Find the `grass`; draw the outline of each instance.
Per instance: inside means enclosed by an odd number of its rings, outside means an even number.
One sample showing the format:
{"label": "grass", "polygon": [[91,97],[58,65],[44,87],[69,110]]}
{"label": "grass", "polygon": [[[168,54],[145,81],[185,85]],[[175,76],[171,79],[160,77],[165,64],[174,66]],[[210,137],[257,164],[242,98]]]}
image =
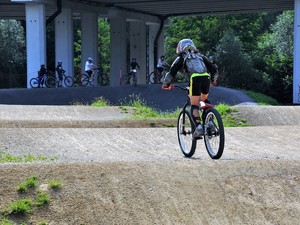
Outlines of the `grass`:
{"label": "grass", "polygon": [[235,113],[237,113],[237,109],[229,106],[230,105],[224,104],[220,104],[216,106],[216,108],[219,112],[221,115],[223,123],[225,127],[235,127],[248,126],[245,119],[236,118]]}
{"label": "grass", "polygon": [[277,100],[273,98],[263,94],[251,91],[245,91],[247,95],[248,95],[255,100],[258,104],[259,105],[278,105],[278,104]]}
{"label": "grass", "polygon": [[30,188],[35,188],[37,186],[38,182],[38,181],[37,177],[33,176],[26,179],[26,180],[17,186],[17,191],[21,192],[25,192]]}
{"label": "grass", "polygon": [[[29,213],[34,213],[36,207],[41,207],[47,205],[50,201],[50,192],[38,190],[35,192],[28,193],[31,198],[25,197],[24,196],[20,199],[18,199],[14,202],[7,206],[7,207],[4,211],[0,212],[0,225],[12,225],[16,223],[8,219],[10,218],[12,219],[15,218],[10,215],[19,216],[23,216],[19,218],[23,218],[24,214]],[[31,176],[18,185],[17,188],[18,191],[23,190],[28,190],[29,188],[33,188],[37,187],[38,183],[38,178],[34,176]],[[48,183],[52,189],[58,188],[62,188],[62,182],[59,180],[49,180]],[[43,220],[38,223],[40,225],[45,225],[49,224]],[[27,220],[23,222],[17,224],[29,224]],[[18,220],[17,216],[16,218]]]}
{"label": "grass", "polygon": [[61,189],[62,187],[62,182],[59,180],[52,180],[48,181],[49,186],[54,189]]}
{"label": "grass", "polygon": [[25,154],[21,156],[15,156],[5,152],[6,151],[0,151],[0,163],[11,162],[26,162],[43,161],[53,161],[57,159],[54,157],[48,158],[44,156],[34,156],[29,154]]}
{"label": "grass", "polygon": [[25,199],[20,199],[8,206],[7,214],[10,215],[14,215],[28,213],[32,211],[33,206],[33,202],[32,200],[28,198],[23,198]]}
{"label": "grass", "polygon": [[91,105],[91,106],[104,107],[110,106],[110,102],[103,97],[101,96],[102,97],[95,98],[95,99]]}

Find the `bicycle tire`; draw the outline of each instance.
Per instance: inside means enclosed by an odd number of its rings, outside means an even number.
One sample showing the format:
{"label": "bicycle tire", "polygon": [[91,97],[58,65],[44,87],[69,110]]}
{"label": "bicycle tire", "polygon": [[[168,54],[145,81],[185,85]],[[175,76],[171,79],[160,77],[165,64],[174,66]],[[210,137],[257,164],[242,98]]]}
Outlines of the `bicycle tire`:
{"label": "bicycle tire", "polygon": [[64,83],[66,87],[72,87],[74,83],[74,79],[70,76],[66,76],[64,79]]}
{"label": "bicycle tire", "polygon": [[36,78],[32,78],[30,81],[30,86],[33,88],[38,88],[40,84],[39,80]]}
{"label": "bicycle tire", "polygon": [[88,85],[90,81],[89,80],[89,76],[86,74],[81,74],[79,75],[80,77],[80,86],[87,86]]}
{"label": "bicycle tire", "polygon": [[204,129],[204,140],[206,149],[209,155],[212,159],[218,159],[222,156],[224,148],[225,140],[224,128],[221,116],[219,112],[214,108],[210,108],[205,110],[203,117]]}
{"label": "bicycle tire", "polygon": [[56,79],[53,77],[47,77],[45,83],[48,88],[54,88],[56,85]]}
{"label": "bicycle tire", "polygon": [[98,76],[97,81],[99,85],[103,86],[107,86],[109,83],[108,75],[104,74],[102,74]]}
{"label": "bicycle tire", "polygon": [[133,85],[136,86],[137,84],[137,75],[135,75],[137,74],[133,75]]}
{"label": "bicycle tire", "polygon": [[191,157],[194,155],[197,143],[197,142],[198,141],[193,138],[193,134],[195,130],[195,126],[193,122],[189,112],[186,109],[185,111],[181,111],[178,117],[177,126],[177,133],[179,145],[181,150],[185,157]]}
{"label": "bicycle tire", "polygon": [[155,72],[154,71],[150,73],[149,76],[149,83],[151,84],[155,84],[156,83],[155,76]]}

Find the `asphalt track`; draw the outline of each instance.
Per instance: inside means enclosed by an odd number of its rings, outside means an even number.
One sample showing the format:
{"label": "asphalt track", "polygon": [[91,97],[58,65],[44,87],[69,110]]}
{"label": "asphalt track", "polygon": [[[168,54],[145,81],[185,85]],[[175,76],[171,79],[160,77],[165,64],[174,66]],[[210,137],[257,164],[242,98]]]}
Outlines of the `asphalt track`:
{"label": "asphalt track", "polygon": [[[109,101],[113,105],[119,105],[125,102],[127,102],[137,97],[146,102],[149,106],[159,110],[165,111],[172,110],[182,106],[186,100],[186,96],[184,92],[177,88],[170,91],[161,90],[161,84],[156,85],[118,86],[79,87],[73,88],[55,88],[51,89],[47,88],[31,89],[0,89],[0,104],[17,105],[71,105],[76,103],[89,104],[97,98],[101,96]],[[235,105],[244,104],[242,105],[254,104],[254,100],[241,91],[222,87],[212,87],[209,98],[213,104],[224,103],[231,105]]]}

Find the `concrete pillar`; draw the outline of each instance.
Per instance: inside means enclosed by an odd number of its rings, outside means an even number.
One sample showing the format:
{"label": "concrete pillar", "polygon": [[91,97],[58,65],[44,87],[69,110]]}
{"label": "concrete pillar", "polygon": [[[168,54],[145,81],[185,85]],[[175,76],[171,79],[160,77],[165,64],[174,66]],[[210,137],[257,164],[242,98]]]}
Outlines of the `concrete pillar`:
{"label": "concrete pillar", "polygon": [[[82,41],[81,45],[82,55],[81,53],[82,61],[82,70],[84,73],[85,64],[89,56],[93,58],[93,63],[98,66],[98,15],[95,13],[85,12],[81,14],[81,41]],[[96,76],[93,83],[93,86],[97,84],[96,80]]]}
{"label": "concrete pillar", "polygon": [[120,85],[120,75],[121,75],[126,72],[126,21],[124,17],[119,17],[117,18],[111,18],[110,21],[110,47],[111,51],[110,56],[110,83],[112,86],[116,86]]}
{"label": "concrete pillar", "polygon": [[295,3],[294,10],[294,54],[293,73],[293,103],[296,104],[300,104],[300,0],[295,0],[294,5]]}
{"label": "concrete pillar", "polygon": [[74,72],[74,68],[73,61],[74,55],[73,44],[74,40],[73,39],[74,35],[73,26],[73,18],[72,11],[71,9],[63,8],[62,11],[55,20],[55,57],[56,61],[55,62],[55,66],[56,66],[59,59],[63,62],[63,67],[66,72],[66,75],[72,76],[73,78]]}
{"label": "concrete pillar", "polygon": [[26,19],[26,32],[27,54],[27,87],[29,88],[31,79],[38,76],[37,72],[40,68],[41,63],[46,65],[46,33],[45,12],[45,8],[44,4],[34,3],[25,3]]}
{"label": "concrete pillar", "polygon": [[132,60],[132,58],[136,58],[139,65],[140,65],[140,69],[137,73],[137,83],[140,84],[145,84],[146,82],[146,26],[144,22],[140,21],[135,21],[130,23],[130,60]]}
{"label": "concrete pillar", "polygon": [[[154,41],[158,32],[159,28],[159,24],[150,24],[149,27],[149,73],[150,73],[155,69],[154,66],[154,64],[156,68],[157,62],[154,62]],[[160,36],[158,40],[158,53],[157,58],[158,60],[161,55],[164,55],[164,32],[162,31]]]}

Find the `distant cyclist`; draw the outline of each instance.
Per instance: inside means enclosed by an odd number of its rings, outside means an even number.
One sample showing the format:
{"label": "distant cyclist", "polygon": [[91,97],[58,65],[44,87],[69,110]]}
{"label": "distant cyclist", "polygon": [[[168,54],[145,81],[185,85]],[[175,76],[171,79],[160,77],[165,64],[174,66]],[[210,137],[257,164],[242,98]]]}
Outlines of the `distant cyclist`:
{"label": "distant cyclist", "polygon": [[43,64],[42,64],[39,71],[38,72],[38,77],[39,83],[38,87],[40,87],[40,84],[42,88],[46,80],[47,76],[47,70],[45,65]]}
{"label": "distant cyclist", "polygon": [[159,59],[157,65],[157,69],[159,73],[159,75],[163,73],[161,72],[163,72],[165,67],[170,66],[165,60],[165,56],[163,54]]}
{"label": "distant cyclist", "polygon": [[186,71],[190,78],[190,90],[191,111],[190,113],[197,127],[193,136],[195,138],[200,138],[204,134],[204,130],[200,123],[201,119],[199,115],[199,104],[200,100],[207,101],[211,82],[216,85],[217,74],[217,70],[207,57],[199,53],[196,47],[191,39],[183,39],[178,43],[176,51],[177,57],[171,66],[170,70],[167,74],[164,80],[163,84],[163,88],[168,88],[175,77],[178,71],[182,69]]}
{"label": "distant cyclist", "polygon": [[65,71],[62,66],[62,61],[60,60],[58,60],[58,63],[55,70],[56,70],[59,82],[58,83],[58,87],[61,87],[62,85],[63,75],[65,72]]}
{"label": "distant cyclist", "polygon": [[97,68],[93,63],[93,60],[90,56],[86,62],[85,66],[85,70],[89,77],[89,80],[90,82],[93,81],[94,77],[94,69]]}

